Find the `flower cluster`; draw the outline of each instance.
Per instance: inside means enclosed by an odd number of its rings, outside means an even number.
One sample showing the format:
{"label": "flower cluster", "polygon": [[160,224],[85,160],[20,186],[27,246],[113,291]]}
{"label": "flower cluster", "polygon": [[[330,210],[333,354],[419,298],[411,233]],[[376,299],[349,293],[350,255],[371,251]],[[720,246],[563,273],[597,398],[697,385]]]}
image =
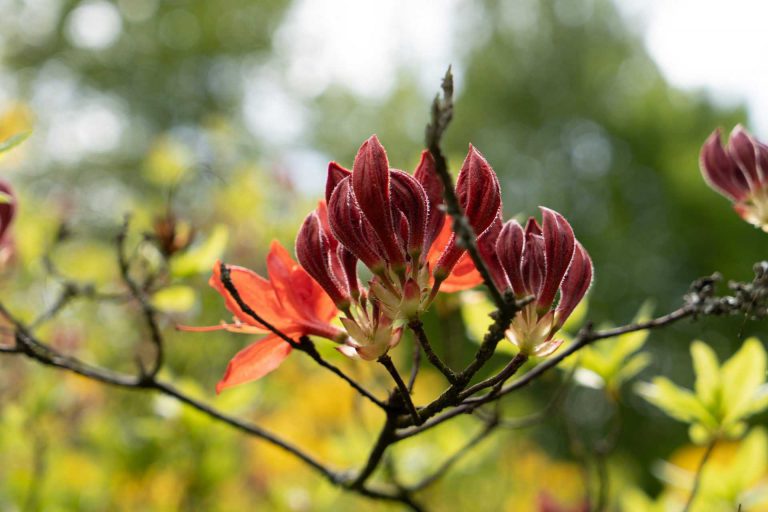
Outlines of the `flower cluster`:
{"label": "flower cluster", "polygon": [[727,147],[722,147],[720,130],[715,130],[703,145],[700,156],[700,165],[703,176],[710,186],[734,203],[734,209],[743,219],[768,232],[768,146],[752,137],[740,124],[731,131]]}
{"label": "flower cluster", "polygon": [[[341,320],[350,336],[342,350],[345,354],[371,360],[378,358],[398,343],[404,321],[415,317],[427,307],[444,282],[454,290],[479,284],[480,280],[464,250],[458,247],[441,206],[443,189],[430,154],[425,151],[413,175],[389,167],[385,150],[374,135],[362,145],[350,171],[333,162],[329,165],[326,192],[327,209],[323,202],[306,218],[298,235],[296,246],[298,260],[325,290],[344,314]],[[456,194],[474,230],[482,233],[500,212],[501,202],[499,185],[495,173],[476,149],[471,146],[456,183]],[[362,286],[357,271],[358,260],[373,273],[366,287]],[[455,270],[458,279],[464,278],[460,284],[450,278]]]}
{"label": "flower cluster", "polygon": [[[385,149],[374,135],[361,145],[350,171],[333,161],[329,165],[324,199],[305,219],[296,238],[297,265],[279,244],[273,243],[267,262],[269,280],[241,267],[229,267],[230,282],[240,294],[239,301],[230,295],[217,265],[210,284],[223,295],[236,323],[192,330],[226,329],[237,332],[260,333],[271,330],[241,309],[243,303],[258,313],[264,322],[292,337],[315,335],[340,343],[338,349],[347,356],[369,360],[378,359],[399,343],[404,325],[427,309],[439,291],[455,292],[476,286],[483,281],[466,249],[459,244],[443,207],[443,185],[430,152],[424,151],[413,174],[390,168]],[[500,187],[497,176],[483,156],[471,145],[455,183],[455,196],[477,239],[478,248],[498,290],[511,292],[518,298],[535,297],[513,320],[506,336],[526,355],[546,356],[562,343],[552,338],[589,288],[592,277],[591,259],[575,238],[569,223],[559,214],[543,207],[543,227],[531,218],[524,229],[514,219],[503,224]],[[273,333],[242,351],[231,362],[217,389],[256,379],[275,369],[291,351],[291,345]],[[330,323],[338,316],[343,330]]]}
{"label": "flower cluster", "polygon": [[[506,334],[509,340],[518,347],[522,354],[542,357],[551,354],[560,346],[562,340],[553,339],[554,334],[559,330],[590,287],[593,273],[591,260],[587,252],[575,238],[572,228],[563,216],[548,208],[541,207],[543,221],[541,226],[533,217],[529,218],[524,229],[515,219],[503,223],[500,217],[478,238],[478,247],[492,275],[495,284],[499,289],[512,291],[516,298],[533,297],[532,301],[517,314]],[[556,307],[552,310],[558,291],[559,297]]]}

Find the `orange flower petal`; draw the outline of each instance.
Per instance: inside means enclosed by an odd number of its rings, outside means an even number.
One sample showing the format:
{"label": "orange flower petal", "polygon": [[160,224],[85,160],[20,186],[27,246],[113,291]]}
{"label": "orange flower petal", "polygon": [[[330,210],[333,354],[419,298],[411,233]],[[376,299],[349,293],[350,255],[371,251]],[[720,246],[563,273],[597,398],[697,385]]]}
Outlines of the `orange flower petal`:
{"label": "orange flower petal", "polygon": [[[237,290],[243,302],[260,315],[263,319],[276,327],[283,328],[286,324],[286,315],[275,298],[275,294],[270,282],[247,268],[236,266],[228,266],[232,283]],[[227,290],[221,280],[220,267],[220,262],[217,261],[213,269],[213,274],[208,283],[224,297],[226,307],[241,322],[266,330],[263,326],[242,310]]]}
{"label": "orange flower petal", "polygon": [[451,273],[440,285],[440,292],[455,292],[470,289],[482,283],[483,281],[482,277],[475,267],[474,263],[469,255],[465,253],[454,267]]}
{"label": "orange flower petal", "polygon": [[300,266],[291,257],[287,250],[278,241],[273,241],[267,259],[267,265],[272,285],[281,304],[287,313],[299,322],[306,324],[326,324],[337,315],[338,311],[332,300],[315,280]]}
{"label": "orange flower petal", "polygon": [[223,390],[234,386],[259,379],[276,369],[291,352],[292,347],[274,334],[270,334],[261,340],[254,343],[237,353],[229,363],[223,377],[216,386],[217,395]]}

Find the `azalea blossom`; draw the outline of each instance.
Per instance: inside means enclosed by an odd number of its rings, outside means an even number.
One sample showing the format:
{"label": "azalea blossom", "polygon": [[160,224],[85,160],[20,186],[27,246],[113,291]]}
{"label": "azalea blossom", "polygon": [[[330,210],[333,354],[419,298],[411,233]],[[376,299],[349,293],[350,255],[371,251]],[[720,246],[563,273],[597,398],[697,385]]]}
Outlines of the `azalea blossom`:
{"label": "azalea blossom", "polygon": [[768,232],[768,146],[752,137],[741,125],[737,125],[731,132],[727,146],[723,148],[719,129],[715,130],[705,142],[700,152],[700,166],[704,178],[712,188],[733,202],[735,211],[746,221]]}
{"label": "azalea blossom", "polygon": [[[455,291],[476,286],[482,279],[463,249],[457,245],[450,222],[443,210],[443,188],[430,153],[425,150],[413,175],[390,167],[385,150],[374,135],[360,147],[351,172],[334,162],[329,164],[325,203],[321,202],[316,210],[307,216],[297,238],[296,249],[299,262],[327,292],[344,315],[341,320],[350,337],[341,352],[371,360],[378,358],[399,342],[403,323],[426,309],[439,289]],[[498,179],[490,166],[474,147],[470,148],[457,180],[456,196],[476,234],[483,232],[502,209]],[[361,285],[357,271],[358,260],[373,274],[365,287]]]}
{"label": "azalea blossom", "polygon": [[[478,240],[478,248],[486,263],[497,287],[501,290],[511,290],[518,299],[531,296],[535,299],[525,306],[514,318],[506,334],[508,339],[519,348],[522,354],[543,357],[553,353],[563,342],[554,336],[584,296],[591,284],[593,272],[591,260],[587,252],[575,238],[572,228],[563,216],[550,209],[542,207],[543,227],[533,217],[529,218],[524,229],[515,219],[504,223],[497,217],[491,226]],[[559,300],[554,304],[559,293]]]}
{"label": "azalea blossom", "polygon": [[[275,329],[294,339],[307,335],[313,335],[339,342],[346,337],[345,332],[329,323],[337,316],[338,311],[332,300],[307,272],[294,261],[286,249],[278,241],[272,241],[267,258],[268,279],[246,268],[228,265],[230,279],[242,301]],[[234,322],[208,327],[179,327],[184,330],[201,332],[223,329],[233,332],[252,334],[269,334],[239,352],[230,362],[222,379],[217,385],[217,393],[229,387],[258,379],[277,368],[293,349],[290,344],[244,311],[226,288],[221,277],[221,264],[217,262],[208,283],[224,297],[226,307],[234,316]]]}

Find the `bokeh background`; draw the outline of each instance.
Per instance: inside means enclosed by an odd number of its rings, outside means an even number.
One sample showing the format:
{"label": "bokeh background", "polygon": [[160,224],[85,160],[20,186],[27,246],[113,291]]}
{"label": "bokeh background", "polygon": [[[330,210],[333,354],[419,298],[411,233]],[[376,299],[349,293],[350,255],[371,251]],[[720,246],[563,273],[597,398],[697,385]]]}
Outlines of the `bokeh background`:
{"label": "bokeh background", "polygon": [[[456,172],[470,141],[483,152],[500,177],[506,217],[533,215],[541,203],[564,213],[593,257],[597,273],[586,316],[598,324],[628,322],[648,298],[658,313],[677,307],[691,280],[718,270],[731,279],[750,280],[752,263],[766,257],[768,242],[701,181],[697,161],[700,144],[715,127],[743,123],[760,131],[767,121],[741,103],[738,79],[729,91],[672,86],[676,62],[703,61],[732,78],[734,64],[717,51],[728,30],[697,39],[682,31],[677,47],[674,23],[649,43],[649,14],[635,2],[549,0],[406,2],[247,0],[1,0],[0,17],[0,139],[32,128],[31,138],[0,161],[0,172],[18,191],[21,212],[14,228],[14,253],[2,270],[2,301],[28,320],[55,301],[62,287],[43,262],[47,256],[62,275],[108,290],[119,290],[113,240],[126,214],[130,212],[136,257],[151,267],[162,259],[140,238],[170,211],[193,236],[191,247],[172,258],[169,275],[154,300],[164,313],[169,361],[163,375],[222,409],[254,419],[341,467],[359,465],[381,419],[342,385],[296,356],[263,381],[215,396],[214,387],[229,358],[250,340],[233,334],[175,332],[175,324],[211,325],[228,316],[219,298],[205,283],[215,257],[260,270],[271,238],[291,246],[300,221],[320,196],[329,159],[350,166],[358,145],[374,132],[380,136],[393,166],[410,170],[417,164],[430,102],[449,63],[457,79],[456,113],[444,145]],[[0,510],[145,510],[394,510],[340,493],[295,460],[167,400],[152,395],[111,389],[16,358],[0,357]],[[658,465],[666,460],[691,468],[697,457],[684,428],[637,398],[629,385],[613,400],[602,390],[571,386],[561,408],[534,429],[500,431],[423,496],[435,510],[466,510],[481,502],[484,510],[532,510],[545,490],[565,505],[577,506],[585,497],[584,458],[620,416],[622,429],[610,462],[612,507],[651,507],[621,502],[628,495],[676,492]],[[63,350],[123,371],[132,371],[145,336],[133,307],[78,300],[39,330],[40,336]],[[653,360],[638,378],[662,374],[686,386],[693,380],[687,347],[695,337],[708,341],[723,358],[735,350],[744,336],[764,334],[765,327],[738,319],[704,319],[652,334],[645,346]],[[470,417],[398,446],[390,470],[413,482],[481,426]],[[476,296],[443,298],[425,320],[435,344],[451,363],[459,366],[475,349],[464,333],[484,318],[458,312]],[[541,409],[563,380],[562,372],[505,401],[505,412],[512,417]],[[327,356],[383,394],[389,385],[381,371],[325,350]],[[426,372],[417,383],[417,402],[440,391],[441,379]],[[764,84],[768,78],[765,62],[756,62],[743,82]],[[407,369],[410,351],[402,347],[394,356]],[[706,14],[687,2],[689,17]],[[667,49],[683,58],[664,61]],[[502,354],[493,360],[497,368],[510,356]]]}

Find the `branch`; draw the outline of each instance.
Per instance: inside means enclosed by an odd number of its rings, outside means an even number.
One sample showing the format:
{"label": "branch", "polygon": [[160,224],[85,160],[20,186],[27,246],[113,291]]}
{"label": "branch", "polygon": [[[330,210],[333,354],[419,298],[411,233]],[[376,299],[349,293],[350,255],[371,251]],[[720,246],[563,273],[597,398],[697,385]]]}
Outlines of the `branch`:
{"label": "branch", "polygon": [[[0,302],[0,315],[4,317],[14,326],[16,335],[16,345],[11,347],[0,347],[0,353],[9,354],[21,354],[39,363],[79,375],[89,379],[109,385],[137,391],[154,391],[173,398],[214,419],[284,450],[307,464],[333,484],[373,499],[399,502],[418,512],[424,509],[410,495],[405,489],[392,492],[365,486],[363,482],[355,486],[341,473],[334,471],[300,448],[255,424],[229,415],[184,393],[172,385],[147,374],[135,376],[117,372],[86,363],[76,358],[65,355],[35,338],[24,325],[20,322]],[[379,457],[372,467],[371,474],[378,463]]]}
{"label": "branch", "polygon": [[435,161],[436,171],[443,184],[446,207],[446,212],[453,218],[453,229],[460,246],[466,249],[482,277],[491,295],[494,302],[499,310],[507,309],[508,305],[502,294],[497,288],[485,263],[481,257],[476,244],[476,236],[458,201],[454,188],[453,180],[448,170],[447,162],[440,146],[442,138],[453,116],[453,75],[449,66],[442,82],[443,99],[438,95],[432,103],[431,120],[426,128],[425,143]]}
{"label": "branch", "polygon": [[[535,380],[547,371],[559,364],[564,359],[586,346],[598,340],[615,337],[632,332],[657,328],[671,324],[685,318],[693,316],[696,312],[696,308],[688,304],[664,316],[644,322],[630,324],[620,327],[598,331],[594,331],[585,328],[576,338],[573,343],[564,350],[534,368],[517,380],[503,387],[497,395],[502,396],[526,386]],[[467,400],[466,404],[479,404],[489,402],[490,394],[479,398]]]}
{"label": "branch", "polygon": [[412,393],[415,386],[415,384],[421,365],[421,349],[419,343],[414,343],[413,348],[413,355],[412,359],[411,370],[408,383],[408,391]]}
{"label": "branch", "polygon": [[423,324],[420,320],[416,319],[408,323],[409,328],[414,332],[419,347],[421,347],[430,363],[444,375],[451,384],[456,383],[456,375],[451,368],[447,366],[433,350],[429,341],[426,333],[423,328]]}
{"label": "branch", "polygon": [[[150,334],[150,338],[155,348],[156,353],[154,362],[151,368],[147,373],[148,378],[156,376],[162,367],[164,360],[164,344],[163,339],[157,319],[155,307],[150,303],[141,287],[134,281],[130,275],[130,264],[126,252],[125,244],[130,224],[130,217],[126,216],[121,230],[116,237],[118,266],[122,280],[128,288],[132,297],[137,301],[140,306],[145,322]],[[143,365],[140,370],[144,372]]]}
{"label": "branch", "polygon": [[470,439],[460,448],[440,465],[438,469],[431,474],[412,486],[408,486],[407,489],[412,492],[417,492],[422,490],[435,483],[449,471],[454,464],[455,464],[495,430],[498,424],[495,418],[486,423],[483,429]]}
{"label": "branch", "polygon": [[[526,386],[557,365],[567,357],[584,347],[598,340],[609,338],[632,332],[662,327],[694,315],[697,310],[695,306],[688,304],[668,314],[645,322],[629,324],[621,327],[599,331],[584,328],[571,345],[561,352],[540,364],[515,381],[501,388],[498,392],[492,391],[482,396],[471,398],[467,398],[459,403],[457,395],[448,397],[451,387],[439,398],[420,410],[420,416],[430,418],[421,426],[403,425],[397,435],[398,441],[421,433],[457,416],[464,414],[469,414],[482,405],[492,402],[509,393]],[[442,405],[441,410],[454,404],[454,408],[438,416],[427,415],[432,409],[436,409],[438,405]],[[447,403],[433,405],[442,400]]]}
{"label": "branch", "polygon": [[265,320],[246,303],[243,300],[237,289],[231,280],[229,268],[222,262],[220,268],[221,281],[225,288],[230,294],[242,311],[252,318],[261,325],[278,336],[285,341],[295,349],[307,354],[318,364],[334,373],[345,381],[360,394],[382,409],[386,409],[387,406],[338,368],[325,360],[321,356],[309,338],[305,336],[298,341],[290,337]]}
{"label": "branch", "polygon": [[410,396],[409,390],[392,361],[390,355],[384,354],[378,358],[378,362],[384,366],[390,374],[396,384],[398,393],[397,393],[412,419],[415,424],[419,424],[422,422]]}

